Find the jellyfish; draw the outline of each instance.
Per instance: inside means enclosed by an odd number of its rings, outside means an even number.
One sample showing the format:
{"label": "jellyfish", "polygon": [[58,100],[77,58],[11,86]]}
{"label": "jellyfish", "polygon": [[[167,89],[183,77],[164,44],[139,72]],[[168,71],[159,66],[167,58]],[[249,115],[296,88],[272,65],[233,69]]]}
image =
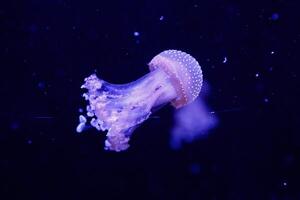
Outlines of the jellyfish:
{"label": "jellyfish", "polygon": [[147,120],[153,111],[157,110],[169,103],[177,109],[178,109],[194,101],[199,94],[202,86],[202,71],[198,62],[190,55],[184,52],[177,50],[167,50],[160,53],[153,58],[148,65],[150,72],[137,80],[126,84],[112,84],[100,79],[94,73],[86,78],[84,84],[80,87],[88,90],[82,95],[88,103],[86,110],[86,116],[80,115],[79,119],[80,123],[77,127],[77,132],[81,132],[86,126],[87,121],[86,117],[90,119],[90,125],[100,131],[106,131],[105,149],[119,152],[128,149],[130,137],[135,129],[142,123]]}

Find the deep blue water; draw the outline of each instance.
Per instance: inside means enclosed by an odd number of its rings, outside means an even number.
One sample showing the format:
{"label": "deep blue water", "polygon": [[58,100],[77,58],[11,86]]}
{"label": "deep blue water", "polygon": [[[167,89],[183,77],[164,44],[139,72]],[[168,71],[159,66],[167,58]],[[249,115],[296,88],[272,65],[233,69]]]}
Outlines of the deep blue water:
{"label": "deep blue water", "polygon": [[[0,199],[172,199],[231,200],[260,199],[281,200],[300,199],[300,174],[299,85],[299,45],[300,41],[299,20],[299,2],[278,0],[244,1],[205,0],[201,1],[102,1],[38,0],[18,1],[5,1],[0,8],[0,27],[1,107],[0,142]],[[170,131],[174,123],[172,106],[164,107],[137,129],[131,139],[131,146],[127,151],[118,153],[103,150],[105,135],[94,129],[78,134],[75,130],[78,123],[79,110],[85,107],[81,87],[84,78],[95,72],[104,79],[113,83],[125,83],[130,82],[148,73],[147,63],[157,54],[165,49],[177,49],[188,52],[196,58],[202,67],[204,79],[210,86],[210,90],[204,101],[218,118],[218,125],[204,137],[185,144],[178,150],[172,150],[169,145]]]}

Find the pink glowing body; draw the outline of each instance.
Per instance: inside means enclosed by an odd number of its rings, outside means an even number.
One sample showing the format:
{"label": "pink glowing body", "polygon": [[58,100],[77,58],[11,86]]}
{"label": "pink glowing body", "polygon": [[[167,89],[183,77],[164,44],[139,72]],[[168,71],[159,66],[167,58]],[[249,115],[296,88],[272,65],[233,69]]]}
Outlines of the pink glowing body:
{"label": "pink glowing body", "polygon": [[[202,84],[202,72],[200,66],[196,60],[188,54],[181,51],[173,50],[168,50],[162,52],[153,58],[149,64],[150,72],[141,78],[131,83],[119,85],[117,84],[111,84],[100,79],[94,74],[86,78],[83,87],[88,91],[82,95],[89,103],[87,107],[87,117],[91,119],[90,124],[98,130],[107,131],[105,145],[105,149],[109,150],[118,151],[126,150],[129,146],[130,137],[135,128],[150,117],[153,109],[159,108],[170,102],[174,107],[179,108],[188,104],[195,100],[199,94]],[[77,132],[81,132],[84,128],[87,121],[84,116],[80,116],[80,122],[77,128]]]}

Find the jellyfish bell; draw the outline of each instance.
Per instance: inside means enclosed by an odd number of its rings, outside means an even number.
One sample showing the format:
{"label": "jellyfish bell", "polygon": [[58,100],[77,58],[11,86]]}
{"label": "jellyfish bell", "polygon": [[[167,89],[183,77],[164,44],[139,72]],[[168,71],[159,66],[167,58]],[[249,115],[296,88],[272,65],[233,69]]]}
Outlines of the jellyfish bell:
{"label": "jellyfish bell", "polygon": [[[127,84],[112,84],[100,79],[94,74],[86,78],[83,87],[88,91],[82,95],[89,103],[87,107],[87,118],[91,118],[90,124],[98,130],[107,131],[105,145],[105,149],[109,150],[118,151],[126,150],[129,146],[130,136],[137,126],[145,121],[151,114],[155,110],[170,102],[174,107],[179,108],[194,101],[199,94],[202,84],[202,73],[199,63],[191,56],[184,52],[176,50],[166,50],[157,55],[150,61],[149,66],[150,72],[144,76],[137,80]],[[81,132],[87,120],[81,120],[84,118],[81,116],[80,123],[77,128],[77,132]]]}
{"label": "jellyfish bell", "polygon": [[177,95],[175,99],[171,101],[172,105],[177,108],[179,108],[195,100],[199,94],[201,89],[203,79],[202,75],[202,71],[200,66],[196,59],[190,55],[184,52],[176,50],[167,50],[162,52],[153,58],[149,64],[150,72],[159,68],[163,69],[169,76],[171,80],[173,87],[176,89]]}

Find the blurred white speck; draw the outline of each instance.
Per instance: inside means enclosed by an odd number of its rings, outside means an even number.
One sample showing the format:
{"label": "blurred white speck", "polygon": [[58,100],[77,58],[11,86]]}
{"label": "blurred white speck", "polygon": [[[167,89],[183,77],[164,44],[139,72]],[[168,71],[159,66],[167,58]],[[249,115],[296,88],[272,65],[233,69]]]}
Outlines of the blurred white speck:
{"label": "blurred white speck", "polygon": [[32,140],[29,139],[27,142],[28,144],[32,144]]}
{"label": "blurred white speck", "polygon": [[140,34],[141,33],[137,32],[132,33],[135,35],[133,36],[137,36],[136,37],[140,35]]}
{"label": "blurred white speck", "polygon": [[223,63],[226,63],[227,61],[227,57],[225,56],[223,60]]}
{"label": "blurred white speck", "polygon": [[160,16],[159,20],[161,21],[164,20],[164,16]]}
{"label": "blurred white speck", "polygon": [[257,73],[256,72],[255,77],[259,77],[259,73]]}
{"label": "blurred white speck", "polygon": [[264,98],[264,102],[267,103],[269,102],[269,99],[268,98]]}
{"label": "blurred white speck", "polygon": [[81,108],[80,108],[77,110],[81,113],[83,113],[83,109]]}
{"label": "blurred white speck", "polygon": [[271,51],[270,54],[272,55],[276,52],[273,51]]}
{"label": "blurred white speck", "polygon": [[283,186],[287,186],[287,182],[285,180],[283,183]]}

